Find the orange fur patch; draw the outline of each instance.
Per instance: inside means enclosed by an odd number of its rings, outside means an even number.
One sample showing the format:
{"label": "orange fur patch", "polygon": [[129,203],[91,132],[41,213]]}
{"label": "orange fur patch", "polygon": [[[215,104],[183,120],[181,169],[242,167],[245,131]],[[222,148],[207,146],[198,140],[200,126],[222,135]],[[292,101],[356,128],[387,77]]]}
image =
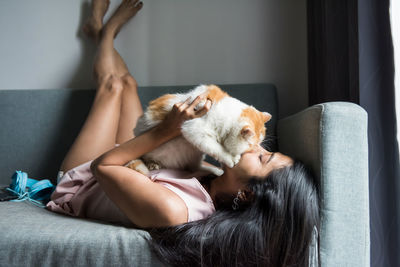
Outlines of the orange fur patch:
{"label": "orange fur patch", "polygon": [[127,163],[125,166],[142,174],[146,176],[148,175],[148,170],[146,166],[142,160],[140,159],[135,159],[137,160],[133,160]]}
{"label": "orange fur patch", "polygon": [[135,169],[142,164],[144,163],[141,161],[137,161],[135,162],[131,165],[132,166],[130,167]]}
{"label": "orange fur patch", "polygon": [[207,88],[208,88],[207,97],[208,99],[212,100],[213,103],[217,103],[218,102],[225,97],[229,95],[228,94],[220,89],[218,86],[214,85],[208,85]]}
{"label": "orange fur patch", "polygon": [[142,164],[144,164],[142,160],[138,159],[134,160],[133,160],[129,162],[126,166],[127,167],[131,169],[136,170],[136,168]]}
{"label": "orange fur patch", "polygon": [[265,119],[265,115],[261,112],[257,111],[254,107],[248,107],[242,110],[241,117],[246,118],[249,123],[250,123],[250,127],[254,130],[257,143],[261,142],[263,140],[259,140],[259,136],[261,132],[265,137],[266,129],[264,123]]}
{"label": "orange fur patch", "polygon": [[165,105],[166,107],[168,101],[172,98],[174,98],[174,95],[170,94],[167,94],[153,100],[149,103],[148,109],[154,121],[155,120],[163,120],[168,113],[169,112],[165,109]]}

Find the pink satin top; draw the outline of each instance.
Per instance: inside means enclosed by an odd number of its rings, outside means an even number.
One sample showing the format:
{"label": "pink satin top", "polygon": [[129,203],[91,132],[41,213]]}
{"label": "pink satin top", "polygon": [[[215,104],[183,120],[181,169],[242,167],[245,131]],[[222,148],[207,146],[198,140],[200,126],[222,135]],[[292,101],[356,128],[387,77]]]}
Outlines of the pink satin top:
{"label": "pink satin top", "polygon": [[[62,177],[51,197],[51,201],[47,203],[46,208],[49,210],[73,216],[95,219],[130,226],[134,225],[107,196],[100,186],[90,170],[91,160],[74,168],[65,173]],[[193,174],[179,170],[164,170],[151,171],[150,176],[151,180],[164,186],[178,195],[183,200],[187,207],[188,211],[188,222],[203,219],[211,215],[215,210],[211,197],[195,176],[199,174]]]}
{"label": "pink satin top", "polygon": [[166,187],[177,194],[185,203],[188,209],[188,222],[202,219],[207,217],[216,211],[211,197],[195,176],[198,174],[192,174],[184,171],[178,170],[171,170],[165,169],[163,170],[155,171],[151,172],[150,179]]}

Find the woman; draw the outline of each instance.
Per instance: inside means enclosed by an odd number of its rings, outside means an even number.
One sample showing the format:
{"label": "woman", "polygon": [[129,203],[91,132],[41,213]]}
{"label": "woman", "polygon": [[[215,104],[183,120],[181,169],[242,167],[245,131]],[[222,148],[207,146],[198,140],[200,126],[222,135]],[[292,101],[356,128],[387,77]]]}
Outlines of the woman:
{"label": "woman", "polygon": [[243,154],[239,163],[232,168],[224,167],[224,174],[218,177],[204,176],[188,180],[198,184],[196,193],[210,202],[201,204],[206,211],[195,218],[191,215],[194,208],[189,197],[185,199],[167,183],[168,179],[158,182],[124,166],[128,161],[139,157],[180,134],[180,126],[183,121],[203,116],[212,104],[208,102],[202,110],[196,112],[194,108],[202,96],[197,97],[193,102],[176,104],[165,120],[158,126],[140,136],[134,137],[132,131],[142,109],[137,93],[137,85],[120,56],[113,46],[113,41],[123,25],[142,8],[143,3],[136,0],[123,0],[119,7],[103,27],[103,18],[109,6],[109,0],[92,0],[92,14],[82,30],[99,45],[93,70],[98,89],[88,117],[80,132],[61,165],[61,180],[47,205],[48,209],[77,216],[106,220],[149,229],[153,238],[149,242],[156,253],[167,263],[178,266],[196,265],[211,266],[307,266],[311,243],[319,225],[318,198],[315,183],[302,164],[280,153],[272,153],[260,147]]}

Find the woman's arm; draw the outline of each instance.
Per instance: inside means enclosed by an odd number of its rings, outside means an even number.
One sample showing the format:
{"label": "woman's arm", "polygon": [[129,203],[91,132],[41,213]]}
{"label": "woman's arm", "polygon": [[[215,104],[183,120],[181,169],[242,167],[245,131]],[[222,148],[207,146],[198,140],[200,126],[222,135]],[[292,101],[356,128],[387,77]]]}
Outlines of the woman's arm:
{"label": "woman's arm", "polygon": [[128,217],[135,225],[145,228],[149,227],[168,226],[187,222],[187,209],[185,204],[181,198],[171,191],[163,186],[153,182],[143,175],[131,169],[124,167],[126,163],[147,153],[164,143],[180,135],[180,126],[183,121],[204,115],[209,110],[211,102],[207,104],[204,109],[195,112],[194,107],[201,101],[201,97],[197,97],[191,104],[185,102],[176,104],[163,122],[158,126],[141,135],[136,137],[121,145],[105,153],[91,163],[91,169],[102,188],[108,196]]}
{"label": "woman's arm", "polygon": [[92,163],[92,167],[99,165],[114,165],[123,166],[131,160],[136,159],[149,152],[153,150],[162,144],[172,139],[178,135],[176,132],[165,130],[160,125],[120,145],[105,153],[96,159]]}

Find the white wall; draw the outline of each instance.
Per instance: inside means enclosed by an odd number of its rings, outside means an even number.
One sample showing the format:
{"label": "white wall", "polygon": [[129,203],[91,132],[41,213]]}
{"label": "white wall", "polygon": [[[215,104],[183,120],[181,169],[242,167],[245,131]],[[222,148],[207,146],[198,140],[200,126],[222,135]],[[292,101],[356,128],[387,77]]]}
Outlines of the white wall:
{"label": "white wall", "polygon": [[[144,0],[144,6],[140,13],[123,28],[116,41],[116,47],[140,85],[179,85],[205,83],[248,83],[271,82],[277,85],[281,108],[281,116],[285,116],[307,107],[307,57],[306,0]],[[93,88],[91,69],[95,47],[79,33],[84,18],[88,15],[89,2],[84,0],[0,0],[0,31],[2,35],[0,45],[0,89],[75,88]],[[107,19],[120,1],[111,0],[111,4]]]}

